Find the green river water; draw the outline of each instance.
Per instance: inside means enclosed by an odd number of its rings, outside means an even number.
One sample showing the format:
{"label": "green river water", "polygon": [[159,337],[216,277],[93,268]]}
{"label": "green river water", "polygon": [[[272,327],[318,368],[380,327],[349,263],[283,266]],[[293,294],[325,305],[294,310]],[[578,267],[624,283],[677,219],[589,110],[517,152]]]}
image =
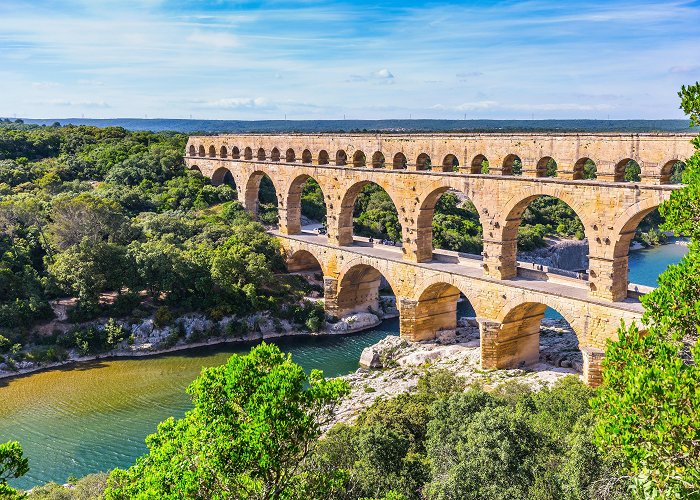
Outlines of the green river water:
{"label": "green river water", "polygon": [[[20,441],[30,462],[30,471],[24,478],[11,482],[13,486],[26,488],[49,481],[63,482],[71,475],[79,477],[89,473],[127,466],[147,450],[143,439],[155,430],[157,423],[170,416],[180,417],[189,407],[189,400],[184,390],[204,367],[222,364],[231,354],[247,352],[252,344],[229,344],[224,346],[146,358],[106,360],[76,365],[63,369],[50,370],[9,380],[0,380],[0,443],[10,439]],[[390,334],[398,334],[398,319],[385,322],[374,330],[352,335],[280,339],[276,343],[307,370],[319,368],[328,376],[343,375],[355,371],[361,350]],[[676,244],[632,253],[630,260],[630,280],[640,284],[655,285],[656,277],[670,264],[679,261],[688,249]]]}

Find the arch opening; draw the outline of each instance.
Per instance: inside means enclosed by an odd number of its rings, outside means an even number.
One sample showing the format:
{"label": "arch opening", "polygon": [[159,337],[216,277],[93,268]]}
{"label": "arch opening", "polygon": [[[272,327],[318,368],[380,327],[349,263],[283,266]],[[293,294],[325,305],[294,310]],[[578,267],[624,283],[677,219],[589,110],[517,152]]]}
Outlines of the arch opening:
{"label": "arch opening", "polygon": [[305,149],[302,153],[302,163],[307,164],[311,164],[312,162],[312,154],[309,149]]}
{"label": "arch opening", "polygon": [[310,252],[306,250],[298,250],[287,257],[286,261],[287,271],[290,273],[301,273],[306,274],[310,272],[313,273],[321,273],[321,282],[323,278],[322,271],[322,267],[318,259]]}
{"label": "arch opening", "polygon": [[288,148],[285,154],[285,161],[288,163],[293,163],[296,161],[296,157],[295,152],[292,148]]}
{"label": "arch opening", "polygon": [[685,163],[679,160],[671,160],[662,167],[660,174],[660,184],[681,184],[686,165]]}
{"label": "arch opening", "polygon": [[339,150],[336,154],[335,162],[336,166],[345,166],[347,163],[347,155],[345,151],[343,150]]}
{"label": "arch opening", "polygon": [[353,186],[346,195],[341,210],[341,218],[346,214],[352,214],[352,230],[353,234],[371,239],[372,243],[377,245],[400,246],[402,241],[402,227],[399,220],[397,208],[388,193],[380,185],[367,181],[362,181]]}
{"label": "arch opening", "polygon": [[202,145],[200,145],[199,148],[198,152],[200,157],[205,157],[206,155],[205,147]]}
{"label": "arch opening", "polygon": [[253,159],[253,155],[252,150],[250,147],[246,147],[244,150],[244,159],[247,160],[251,160]]}
{"label": "arch opening", "polygon": [[245,205],[247,209],[257,216],[258,220],[262,223],[269,226],[276,226],[278,223],[278,196],[276,188],[268,175],[264,172],[258,171],[252,174],[247,182],[245,196]]}
{"label": "arch opening", "polygon": [[[477,260],[483,249],[483,229],[477,208],[462,192],[443,187],[435,190],[426,197],[422,202],[417,224],[418,261],[432,260],[434,249],[438,249],[474,255]],[[453,256],[456,262],[459,257]]]}
{"label": "arch opening", "polygon": [[519,156],[514,154],[510,154],[503,160],[503,175],[509,175],[522,176],[522,161]]}
{"label": "arch opening", "polygon": [[586,157],[580,159],[574,164],[573,179],[578,180],[582,179],[585,180],[593,180],[597,178],[597,166],[595,162],[591,159]]}
{"label": "arch opening", "polygon": [[318,164],[321,165],[328,165],[329,163],[329,155],[327,151],[322,149],[319,153],[318,158]]}
{"label": "arch opening", "polygon": [[220,158],[227,158],[228,156],[228,151],[226,147],[222,145],[220,148],[220,152],[219,154]]}
{"label": "arch opening", "polygon": [[257,160],[260,161],[265,161],[266,159],[266,153],[264,149],[263,148],[259,148],[257,152]]}
{"label": "arch opening", "polygon": [[372,159],[372,168],[385,168],[385,158],[382,152],[378,151],[373,154]]}
{"label": "arch opening", "polygon": [[412,315],[407,310],[402,319],[402,336],[414,341],[427,340],[445,336],[450,337],[454,336],[459,338],[460,343],[479,339],[479,329],[476,321],[474,309],[466,297],[458,288],[451,284],[442,282],[438,282],[430,285],[422,292],[417,301]]}
{"label": "arch opening", "polygon": [[442,172],[459,172],[459,161],[457,157],[453,154],[447,154],[443,160],[442,165]]}
{"label": "arch opening", "polygon": [[557,163],[552,157],[546,156],[539,160],[536,166],[536,177],[557,177]]}
{"label": "arch opening", "polygon": [[189,156],[196,156],[196,149],[194,145],[190,145],[189,148]]}
{"label": "arch opening", "polygon": [[637,161],[630,158],[626,158],[617,163],[615,167],[614,182],[641,182],[641,168]]}
{"label": "arch opening", "polygon": [[215,146],[211,145],[209,148],[209,157],[214,158],[216,157],[216,150]]}
{"label": "arch opening", "polygon": [[240,159],[240,152],[239,148],[234,146],[231,150],[231,158],[234,159]]}
{"label": "arch opening", "polygon": [[422,153],[417,157],[416,164],[416,170],[423,171],[427,171],[432,170],[431,160],[429,155],[426,153]]}
{"label": "arch opening", "polygon": [[279,162],[280,160],[280,152],[278,148],[276,147],[272,149],[270,156],[271,161],[274,162]]}
{"label": "arch opening", "polygon": [[198,172],[200,176],[201,175],[201,171],[200,167],[196,165],[191,165],[193,166],[190,166],[189,170],[196,172]]}
{"label": "arch opening", "polygon": [[366,156],[364,152],[360,150],[357,150],[353,155],[353,167],[358,168],[365,167],[366,165]]}
{"label": "arch opening", "polygon": [[[481,340],[485,343],[490,342],[488,346],[482,345],[482,353],[486,352],[493,358],[487,361],[493,368],[524,368],[536,365],[535,369],[554,369],[575,374],[583,374],[583,359],[579,344],[578,336],[572,324],[555,310],[540,302],[524,302],[513,307],[506,315],[500,325],[495,339]],[[550,367],[540,366],[542,362]]]}
{"label": "arch opening", "polygon": [[399,152],[394,155],[393,160],[393,169],[407,169],[407,159],[405,155],[403,153]]}
{"label": "arch opening", "polygon": [[224,167],[220,167],[212,173],[211,181],[213,186],[227,185],[235,190],[237,189],[235,181],[233,176],[231,172],[228,168]]}
{"label": "arch opening", "polygon": [[471,163],[470,172],[472,174],[489,174],[489,164],[488,160],[485,155],[481,154],[477,154],[473,159]]}
{"label": "arch opening", "polygon": [[317,181],[313,177],[303,174],[296,177],[292,182],[290,186],[286,201],[287,215],[287,226],[288,234],[295,234],[303,230],[310,231],[320,234],[326,234],[326,217],[327,209],[323,191]]}
{"label": "arch opening", "polygon": [[396,297],[393,288],[388,280],[375,268],[366,264],[357,264],[349,269],[339,280],[336,301],[330,301],[327,295],[326,300],[327,308],[330,304],[328,312],[332,315],[340,318],[357,313],[369,313],[374,314],[381,318],[388,312],[396,313]]}

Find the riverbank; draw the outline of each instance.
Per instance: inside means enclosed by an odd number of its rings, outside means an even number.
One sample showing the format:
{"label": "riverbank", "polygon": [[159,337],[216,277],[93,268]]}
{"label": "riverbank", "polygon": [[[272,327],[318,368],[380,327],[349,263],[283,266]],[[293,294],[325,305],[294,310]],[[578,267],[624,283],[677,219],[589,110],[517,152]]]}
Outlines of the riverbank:
{"label": "riverbank", "polygon": [[360,368],[351,374],[341,377],[350,384],[351,392],[340,404],[334,422],[352,422],[361,411],[369,407],[375,400],[391,398],[403,393],[415,390],[419,379],[430,371],[445,369],[464,379],[467,385],[477,384],[489,390],[506,383],[516,381],[534,389],[550,386],[562,377],[579,376],[582,372],[582,356],[579,350],[577,337],[566,321],[558,319],[543,319],[540,333],[540,359],[538,363],[523,369],[482,370],[480,366],[480,352],[479,329],[474,318],[461,318],[455,331],[442,332],[435,340],[412,343],[395,336],[386,337],[374,345],[366,348],[360,358]]}

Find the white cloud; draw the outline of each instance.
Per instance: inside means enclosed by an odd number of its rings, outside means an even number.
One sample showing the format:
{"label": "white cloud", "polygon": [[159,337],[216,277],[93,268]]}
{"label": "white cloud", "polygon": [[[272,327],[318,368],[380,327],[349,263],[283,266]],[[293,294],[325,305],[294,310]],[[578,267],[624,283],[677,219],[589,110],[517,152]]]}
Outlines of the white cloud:
{"label": "white cloud", "polygon": [[103,101],[77,101],[57,99],[51,99],[53,100],[42,101],[35,103],[41,105],[62,107],[85,108],[110,108],[111,106],[107,103]]}
{"label": "white cloud", "polygon": [[206,101],[198,100],[192,101],[196,104],[199,104],[206,108],[227,109],[272,109],[276,107],[266,99],[261,97],[256,98],[222,98],[222,99]]}
{"label": "white cloud", "polygon": [[194,32],[186,38],[187,42],[194,44],[202,45],[206,47],[220,49],[226,49],[240,46],[240,40],[234,35],[220,31],[216,32],[198,30]]}

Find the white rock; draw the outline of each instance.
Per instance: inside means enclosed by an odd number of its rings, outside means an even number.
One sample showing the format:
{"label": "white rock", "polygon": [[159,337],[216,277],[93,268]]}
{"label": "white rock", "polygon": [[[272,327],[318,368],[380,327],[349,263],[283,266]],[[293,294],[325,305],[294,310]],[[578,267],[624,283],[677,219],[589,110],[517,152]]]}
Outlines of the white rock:
{"label": "white rock", "polygon": [[359,362],[359,367],[364,368],[375,369],[382,368],[381,356],[379,352],[375,350],[372,346],[371,346],[364,349],[361,354]]}

